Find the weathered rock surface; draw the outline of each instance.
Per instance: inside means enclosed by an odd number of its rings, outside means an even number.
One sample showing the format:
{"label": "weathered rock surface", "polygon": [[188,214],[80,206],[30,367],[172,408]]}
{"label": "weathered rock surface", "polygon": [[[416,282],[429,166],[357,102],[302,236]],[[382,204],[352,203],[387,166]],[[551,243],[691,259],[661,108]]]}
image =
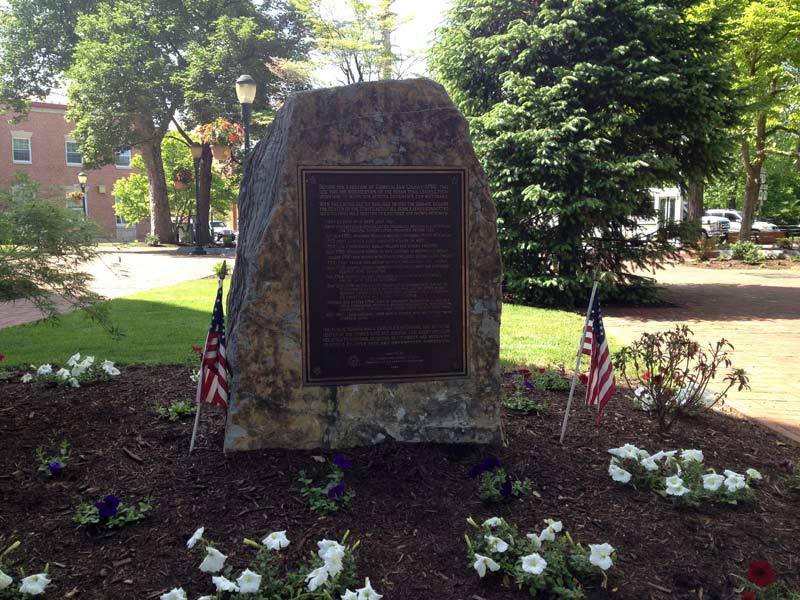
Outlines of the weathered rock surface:
{"label": "weathered rock surface", "polygon": [[[306,448],[339,448],[376,443],[388,439],[413,442],[492,443],[501,442],[500,409],[499,325],[501,308],[501,268],[496,232],[496,214],[483,173],[473,151],[466,122],[440,85],[425,79],[360,84],[300,93],[289,98],[278,114],[269,134],[254,150],[240,196],[240,233],[235,271],[228,301],[228,355],[233,371],[231,398],[225,437],[225,450],[244,450],[265,447]],[[435,381],[304,387],[302,374],[301,285],[302,260],[299,210],[298,165],[459,167],[467,169],[468,258],[468,377]]]}

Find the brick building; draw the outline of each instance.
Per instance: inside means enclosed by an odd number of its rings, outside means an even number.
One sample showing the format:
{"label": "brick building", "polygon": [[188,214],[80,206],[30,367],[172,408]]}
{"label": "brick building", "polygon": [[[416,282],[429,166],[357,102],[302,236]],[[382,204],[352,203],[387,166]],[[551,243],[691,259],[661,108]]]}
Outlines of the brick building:
{"label": "brick building", "polygon": [[9,115],[3,115],[0,120],[0,189],[12,186],[16,172],[23,172],[39,183],[41,196],[48,198],[64,197],[69,208],[82,212],[85,208],[80,204],[69,203],[66,199],[67,193],[80,189],[77,176],[82,169],[88,176],[86,187],[86,213],[88,218],[98,222],[107,240],[124,241],[142,239],[149,230],[149,224],[145,221],[135,225],[127,224],[114,214],[113,184],[116,180],[131,173],[131,151],[116,154],[115,164],[92,170],[83,169],[79,147],[71,136],[73,126],[65,120],[66,105],[55,102],[32,102],[28,119],[9,125]]}

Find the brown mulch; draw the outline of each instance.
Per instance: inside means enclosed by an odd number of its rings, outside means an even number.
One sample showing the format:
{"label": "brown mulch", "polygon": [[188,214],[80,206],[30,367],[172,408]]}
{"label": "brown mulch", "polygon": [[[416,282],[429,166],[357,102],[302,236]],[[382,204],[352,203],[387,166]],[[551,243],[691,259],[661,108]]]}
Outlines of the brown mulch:
{"label": "brown mulch", "polygon": [[730,269],[767,270],[800,270],[800,262],[783,259],[776,259],[766,260],[758,264],[749,264],[739,260],[727,260],[715,258],[707,261],[703,261],[697,260],[687,261],[688,265],[704,269]]}
{"label": "brown mulch", "polygon": [[[360,541],[359,570],[387,600],[411,598],[481,600],[529,598],[527,592],[503,588],[499,577],[480,580],[467,563],[463,537],[466,517],[503,516],[524,531],[540,530],[546,517],[558,518],[579,542],[610,542],[620,553],[606,591],[593,581],[586,588],[587,598],[654,599],[734,599],[735,574],[745,575],[749,560],[770,559],[781,577],[800,586],[800,495],[788,491],[776,463],[783,459],[800,460],[800,450],[751,423],[718,412],[678,424],[668,437],[653,432],[650,421],[617,395],[598,434],[591,414],[578,404],[563,448],[557,440],[565,394],[550,395],[548,409],[541,416],[503,415],[509,446],[493,449],[388,443],[346,452],[355,462],[350,482],[357,493],[349,508],[326,518],[310,512],[297,490],[297,471],[317,465],[311,456],[334,453],[272,450],[222,455],[222,417],[208,409],[201,420],[198,452],[186,454],[193,420],[173,423],[156,418],[156,407],[193,396],[187,367],[130,367],[115,380],[73,389],[43,389],[8,381],[0,382],[0,547],[19,539],[24,545],[13,555],[32,572],[49,562],[53,582],[46,597],[137,599],[155,598],[174,585],[182,585],[192,598],[211,591],[210,578],[198,570],[200,555],[185,548],[186,539],[200,524],[237,567],[245,567],[254,553],[240,543],[245,536],[259,539],[270,531],[288,529],[290,558],[295,565],[324,537],[339,538],[347,529]],[[681,511],[659,497],[616,484],[607,476],[608,448],[631,442],[649,450],[692,447],[703,448],[708,465],[742,472],[751,465],[767,476],[753,506],[713,506]],[[518,476],[532,478],[541,497],[532,495],[499,508],[482,505],[467,471],[490,451]],[[143,522],[108,532],[92,532],[71,522],[77,504],[114,492],[130,503],[152,493],[156,504]],[[73,460],[61,479],[48,479],[36,473],[35,448],[64,437],[73,447]]]}

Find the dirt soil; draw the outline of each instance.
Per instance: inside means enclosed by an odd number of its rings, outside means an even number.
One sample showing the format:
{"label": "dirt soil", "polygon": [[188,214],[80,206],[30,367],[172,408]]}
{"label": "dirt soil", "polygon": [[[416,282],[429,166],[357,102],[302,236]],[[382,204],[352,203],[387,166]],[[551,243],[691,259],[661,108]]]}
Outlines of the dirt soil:
{"label": "dirt soil", "polygon": [[688,261],[687,264],[698,268],[709,269],[746,269],[757,270],[761,269],[776,270],[800,270],[800,262],[786,259],[775,259],[765,260],[757,264],[749,264],[739,260],[713,258],[707,261],[693,260]]}
{"label": "dirt soil", "polygon": [[[225,455],[221,452],[223,417],[209,408],[201,420],[198,452],[187,455],[192,419],[172,424],[155,416],[158,407],[193,396],[188,367],[130,367],[114,380],[72,389],[43,389],[6,380],[0,384],[0,547],[19,539],[24,545],[14,555],[31,573],[49,563],[53,581],[46,597],[89,599],[152,599],[175,585],[183,585],[191,599],[212,591],[209,577],[198,570],[200,555],[185,548],[186,540],[200,524],[237,569],[247,565],[254,552],[240,543],[245,536],[259,539],[270,531],[288,529],[290,562],[299,563],[322,537],[338,538],[348,529],[361,543],[358,558],[360,576],[367,576],[386,600],[409,599],[497,600],[529,598],[528,592],[504,588],[496,575],[480,580],[467,563],[463,536],[468,515],[480,520],[499,514],[526,531],[540,530],[546,517],[558,518],[579,542],[609,542],[619,551],[606,591],[595,581],[586,585],[587,598],[654,599],[733,599],[736,574],[745,575],[749,560],[768,558],[783,578],[800,587],[800,495],[788,491],[777,463],[783,459],[800,460],[800,450],[751,423],[719,412],[678,424],[668,437],[654,433],[650,422],[618,393],[597,434],[591,414],[578,403],[563,448],[557,440],[565,394],[550,394],[544,415],[503,414],[508,447],[491,449],[387,443],[346,452],[355,462],[350,482],[356,494],[350,507],[326,518],[309,511],[297,488],[297,471],[317,465],[311,456],[334,453],[272,450]],[[607,476],[608,449],[627,441],[649,450],[698,447],[704,451],[707,465],[742,472],[751,465],[766,475],[754,505],[680,510],[658,496],[617,485]],[[541,497],[531,495],[498,508],[482,505],[467,471],[490,451],[515,475],[532,478]],[[108,532],[92,532],[71,522],[78,504],[113,492],[129,503],[152,494],[156,504],[143,522]],[[36,472],[35,447],[65,438],[73,445],[73,460],[60,479],[49,479]]]}

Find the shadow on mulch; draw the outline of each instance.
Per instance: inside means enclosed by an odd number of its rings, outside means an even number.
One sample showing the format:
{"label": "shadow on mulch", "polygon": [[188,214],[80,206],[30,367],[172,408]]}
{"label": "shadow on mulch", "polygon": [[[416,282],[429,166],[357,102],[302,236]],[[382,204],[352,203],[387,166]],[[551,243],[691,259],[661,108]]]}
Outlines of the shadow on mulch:
{"label": "shadow on mulch", "polygon": [[[800,548],[799,495],[787,492],[776,463],[783,459],[800,460],[800,452],[752,423],[717,413],[679,424],[667,437],[653,432],[645,416],[632,410],[620,394],[612,402],[598,434],[591,413],[578,404],[563,448],[557,442],[565,394],[550,394],[548,408],[541,416],[503,415],[509,447],[493,449],[388,443],[347,452],[355,464],[351,480],[356,496],[349,508],[327,518],[311,513],[297,491],[296,478],[300,468],[313,468],[315,452],[271,450],[228,455],[221,453],[223,417],[208,409],[202,418],[197,452],[187,456],[192,420],[172,423],[156,418],[156,407],[194,396],[187,367],[130,368],[115,380],[75,389],[40,389],[18,383],[0,382],[0,539],[2,548],[19,538],[24,546],[13,556],[31,572],[49,562],[53,581],[47,597],[152,599],[175,585],[182,585],[192,598],[211,591],[210,578],[197,569],[201,556],[184,548],[187,537],[201,524],[237,569],[247,565],[254,552],[241,544],[245,536],[259,539],[270,531],[288,529],[292,565],[308,554],[322,537],[339,538],[347,529],[360,541],[359,570],[387,600],[408,599],[498,600],[530,598],[527,592],[504,588],[496,576],[480,580],[467,563],[463,537],[466,517],[503,516],[525,531],[540,530],[546,517],[558,518],[579,542],[610,542],[620,554],[605,591],[594,582],[586,587],[587,598],[654,599],[734,599],[735,574],[745,575],[749,560],[768,558],[783,578],[800,585]],[[754,506],[710,507],[684,512],[654,495],[618,486],[607,476],[608,448],[631,442],[649,450],[702,447],[708,465],[742,472],[751,465],[766,475]],[[76,527],[71,519],[78,504],[112,492],[131,502],[153,494],[156,506],[142,523],[99,535]],[[531,478],[542,498],[531,496],[498,508],[482,505],[467,472],[487,451],[495,454],[518,476]],[[62,479],[49,480],[36,473],[35,447],[63,438],[73,446],[73,460]]]}

